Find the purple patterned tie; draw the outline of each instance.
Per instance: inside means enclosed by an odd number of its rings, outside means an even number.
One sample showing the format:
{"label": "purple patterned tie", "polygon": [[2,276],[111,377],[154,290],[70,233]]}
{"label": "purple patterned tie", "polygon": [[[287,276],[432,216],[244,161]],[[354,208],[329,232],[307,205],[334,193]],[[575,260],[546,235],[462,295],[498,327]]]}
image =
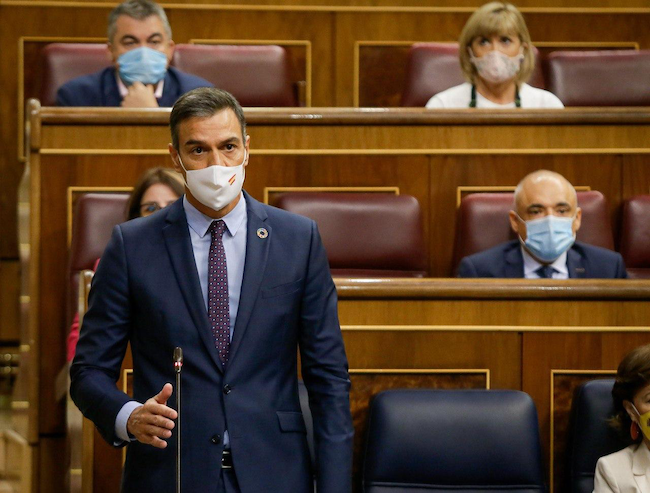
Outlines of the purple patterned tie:
{"label": "purple patterned tie", "polygon": [[209,229],[211,236],[211,241],[208,264],[208,315],[211,325],[217,351],[223,364],[227,363],[229,355],[230,337],[229,299],[226,257],[222,239],[226,226],[224,220],[212,221]]}

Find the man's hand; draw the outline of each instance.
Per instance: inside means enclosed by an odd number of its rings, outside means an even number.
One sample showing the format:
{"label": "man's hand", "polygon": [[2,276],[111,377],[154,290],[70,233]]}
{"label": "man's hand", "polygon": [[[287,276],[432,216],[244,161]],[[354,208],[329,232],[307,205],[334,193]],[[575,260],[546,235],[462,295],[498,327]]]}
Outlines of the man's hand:
{"label": "man's hand", "polygon": [[164,439],[170,438],[172,434],[170,430],[174,428],[175,424],[172,420],[177,418],[177,412],[165,404],[172,394],[173,388],[170,383],[166,383],[159,394],[147,400],[144,405],[137,408],[132,412],[127,422],[127,429],[130,434],[134,435],[137,440],[142,443],[148,444],[161,449],[166,448],[167,443]]}
{"label": "man's hand", "polygon": [[154,93],[154,85],[145,85],[137,81],[128,87],[128,93],[122,101],[121,107],[140,108],[147,107],[154,108],[159,106]]}

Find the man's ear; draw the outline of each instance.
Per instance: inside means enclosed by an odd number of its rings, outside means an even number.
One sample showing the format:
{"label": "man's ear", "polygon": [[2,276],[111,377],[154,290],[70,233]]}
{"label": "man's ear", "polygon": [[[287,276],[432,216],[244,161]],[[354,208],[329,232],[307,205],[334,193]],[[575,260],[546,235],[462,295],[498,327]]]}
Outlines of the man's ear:
{"label": "man's ear", "polygon": [[246,135],[245,142],[246,160],[244,164],[244,168],[245,167],[247,166],[250,159],[250,135]]}
{"label": "man's ear", "polygon": [[180,164],[179,158],[179,154],[178,152],[171,143],[169,144],[168,145],[168,150],[173,163],[174,170],[177,172],[182,174],[183,170]]}
{"label": "man's ear", "polygon": [[516,212],[510,209],[509,214],[509,219],[512,230],[524,240],[526,239],[526,231],[525,227],[520,220]]}
{"label": "man's ear", "polygon": [[111,62],[111,63],[117,67],[117,58],[114,53],[113,46],[111,42],[107,42],[106,44],[107,48],[107,57]]}
{"label": "man's ear", "polygon": [[167,50],[168,63],[168,67],[171,62],[175,51],[175,42],[171,39],[168,44]]}
{"label": "man's ear", "polygon": [[572,225],[572,229],[574,233],[575,234],[579,229],[581,225],[581,221],[582,211],[580,207],[579,206],[576,210],[576,215]]}

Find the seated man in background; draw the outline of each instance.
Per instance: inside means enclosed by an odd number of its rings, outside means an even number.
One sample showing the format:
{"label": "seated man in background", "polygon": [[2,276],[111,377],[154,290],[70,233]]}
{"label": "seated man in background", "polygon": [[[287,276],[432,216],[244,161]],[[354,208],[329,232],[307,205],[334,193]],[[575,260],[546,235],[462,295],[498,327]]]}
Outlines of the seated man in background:
{"label": "seated man in background", "polygon": [[169,66],[174,50],[171,29],[164,10],[157,4],[149,0],[128,0],[118,6],[110,13],[107,32],[108,38],[108,47],[113,65],[98,72],[73,79],[60,87],[57,93],[57,106],[118,106],[135,108],[142,107],[161,107],[172,106],[181,95],[197,87],[212,87],[209,82],[199,77],[181,72]]}
{"label": "seated man in background", "polygon": [[528,175],[519,183],[515,191],[514,209],[509,214],[511,227],[519,238],[462,259],[458,272],[459,277],[522,278],[532,279],[547,278],[559,279],[578,278],[626,278],[627,274],[621,255],[610,250],[574,241],[581,222],[581,210],[577,205],[577,194],[572,185],[560,174],[545,170],[539,170]]}

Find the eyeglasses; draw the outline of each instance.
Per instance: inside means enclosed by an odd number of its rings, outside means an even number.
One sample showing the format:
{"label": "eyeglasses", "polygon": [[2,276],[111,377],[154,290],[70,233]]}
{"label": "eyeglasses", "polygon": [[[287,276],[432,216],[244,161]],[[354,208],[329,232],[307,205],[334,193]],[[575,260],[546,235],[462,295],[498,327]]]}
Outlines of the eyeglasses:
{"label": "eyeglasses", "polygon": [[154,213],[172,204],[174,201],[162,205],[156,202],[145,202],[140,205],[140,211],[141,215],[149,215]]}

